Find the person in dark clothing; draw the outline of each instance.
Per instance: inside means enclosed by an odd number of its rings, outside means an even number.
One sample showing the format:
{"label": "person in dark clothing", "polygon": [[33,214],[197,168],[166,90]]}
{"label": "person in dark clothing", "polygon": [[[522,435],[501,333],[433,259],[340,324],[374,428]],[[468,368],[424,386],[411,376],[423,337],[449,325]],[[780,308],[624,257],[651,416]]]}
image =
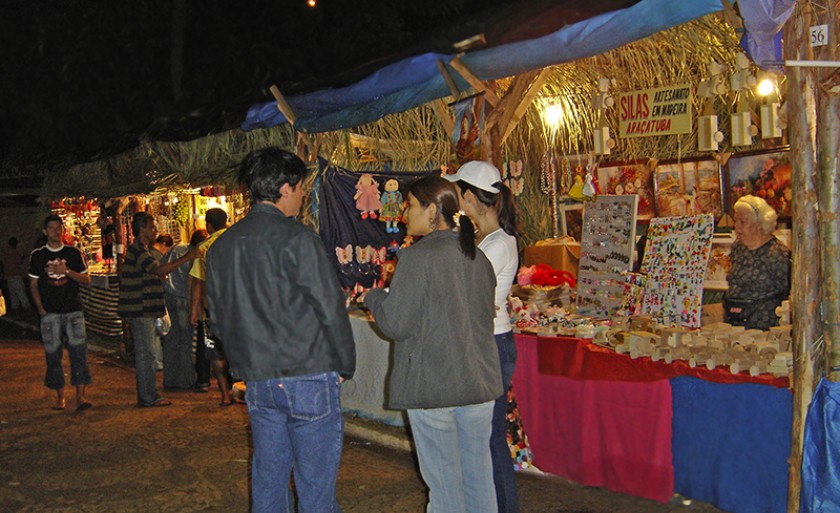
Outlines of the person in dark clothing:
{"label": "person in dark clothing", "polygon": [[64,227],[62,219],[56,215],[48,215],[44,222],[44,232],[48,242],[42,247],[32,252],[30,259],[29,282],[34,304],[40,316],[41,336],[45,351],[47,364],[45,386],[56,391],[57,397],[52,409],[63,410],[66,406],[64,394],[65,381],[62,366],[63,340],[66,339],[71,366],[71,384],[76,387],[76,409],[81,412],[92,406],[85,396],[86,386],[92,382],[87,362],[85,323],[82,304],[79,295],[79,284],[89,284],[91,279],[82,253],[76,247],[63,245]]}
{"label": "person in dark clothing", "polygon": [[336,499],[336,487],[343,437],[340,392],[341,382],[354,376],[356,360],[355,346],[342,291],[318,234],[295,220],[301,209],[304,196],[303,180],[308,170],[296,155],[273,147],[249,153],[242,165],[239,177],[249,191],[252,205],[248,215],[226,230],[208,250],[206,261],[206,293],[212,330],[224,343],[232,375],[247,382],[246,394],[253,446],[251,480],[253,513],[277,511],[284,507],[293,512],[288,484],[292,467],[300,511],[325,513],[340,512]]}

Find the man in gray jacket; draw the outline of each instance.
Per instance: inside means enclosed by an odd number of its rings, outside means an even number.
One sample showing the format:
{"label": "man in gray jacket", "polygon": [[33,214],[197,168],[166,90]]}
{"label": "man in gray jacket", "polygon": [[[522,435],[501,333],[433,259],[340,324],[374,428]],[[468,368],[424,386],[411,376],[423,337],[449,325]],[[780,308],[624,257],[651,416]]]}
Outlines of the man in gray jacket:
{"label": "man in gray jacket", "polygon": [[299,214],[304,196],[303,181],[308,169],[296,155],[271,147],[250,153],[241,165],[240,178],[250,192],[252,207],[247,216],[224,232],[207,252],[206,271],[207,301],[214,332],[223,340],[232,375],[247,381],[246,392],[254,451],[252,466],[252,513],[277,511],[291,502],[288,478],[293,467],[300,511],[328,513],[340,511],[335,496],[339,461],[342,448],[343,428],[339,399],[341,381],[351,378],[355,370],[355,347],[338,280],[328,262],[325,249],[317,234],[294,219]]}

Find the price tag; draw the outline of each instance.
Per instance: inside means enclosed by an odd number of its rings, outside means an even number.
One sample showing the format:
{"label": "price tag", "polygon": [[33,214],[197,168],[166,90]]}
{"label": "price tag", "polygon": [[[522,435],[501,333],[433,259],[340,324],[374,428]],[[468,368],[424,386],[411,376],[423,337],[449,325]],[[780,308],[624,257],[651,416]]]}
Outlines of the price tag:
{"label": "price tag", "polygon": [[813,47],[823,46],[828,44],[828,24],[823,24],[825,25],[813,26],[810,27],[810,46]]}

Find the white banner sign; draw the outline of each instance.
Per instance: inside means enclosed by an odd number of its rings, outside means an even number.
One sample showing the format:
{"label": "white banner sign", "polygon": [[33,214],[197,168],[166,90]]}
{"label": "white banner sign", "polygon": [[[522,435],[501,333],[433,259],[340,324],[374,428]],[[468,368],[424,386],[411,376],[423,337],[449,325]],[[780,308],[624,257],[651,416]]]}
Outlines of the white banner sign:
{"label": "white banner sign", "polygon": [[619,129],[619,137],[638,137],[690,133],[692,129],[692,94],[690,85],[677,85],[666,87],[636,91],[620,94],[618,103]]}

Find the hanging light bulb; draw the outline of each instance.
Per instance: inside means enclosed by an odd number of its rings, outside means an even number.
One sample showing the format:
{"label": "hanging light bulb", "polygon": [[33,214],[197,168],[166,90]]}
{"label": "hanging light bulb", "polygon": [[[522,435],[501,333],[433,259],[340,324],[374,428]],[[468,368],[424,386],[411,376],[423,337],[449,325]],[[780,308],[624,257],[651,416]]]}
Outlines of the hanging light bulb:
{"label": "hanging light bulb", "polygon": [[764,79],[759,83],[757,87],[757,91],[758,95],[763,96],[767,96],[771,94],[775,91],[775,83],[770,79]]}
{"label": "hanging light bulb", "polygon": [[544,121],[551,129],[555,130],[558,128],[563,117],[563,113],[562,109],[560,105],[556,103],[552,103],[546,105],[543,112]]}
{"label": "hanging light bulb", "polygon": [[316,7],[317,3],[316,0],[308,0],[307,3],[307,5],[311,8],[312,8]]}

